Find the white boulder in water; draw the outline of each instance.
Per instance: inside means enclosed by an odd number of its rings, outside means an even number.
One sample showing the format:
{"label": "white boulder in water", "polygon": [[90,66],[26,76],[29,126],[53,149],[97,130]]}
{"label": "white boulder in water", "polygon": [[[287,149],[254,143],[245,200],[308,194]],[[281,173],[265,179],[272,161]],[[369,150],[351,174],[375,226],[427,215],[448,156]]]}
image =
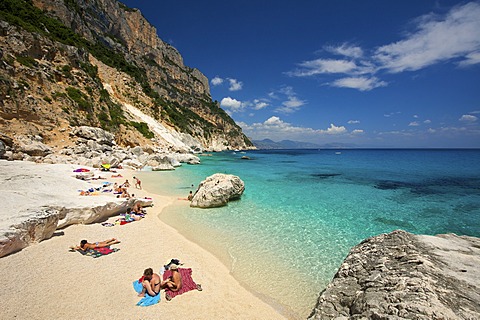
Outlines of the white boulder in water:
{"label": "white boulder in water", "polygon": [[229,201],[239,199],[245,190],[244,182],[237,176],[218,173],[208,177],[203,181],[200,184],[191,202],[190,206],[193,207],[208,208],[225,206]]}

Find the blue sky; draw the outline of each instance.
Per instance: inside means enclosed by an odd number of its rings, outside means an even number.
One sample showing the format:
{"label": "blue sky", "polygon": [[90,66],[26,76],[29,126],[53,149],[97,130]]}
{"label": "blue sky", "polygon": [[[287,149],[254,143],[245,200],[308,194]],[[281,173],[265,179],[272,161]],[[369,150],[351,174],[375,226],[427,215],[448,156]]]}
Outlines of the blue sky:
{"label": "blue sky", "polygon": [[276,141],[287,139],[321,144],[338,142],[355,144],[360,147],[480,147],[480,1],[434,1],[428,0],[376,1],[340,0],[336,1],[306,0],[297,1],[275,0],[200,1],[193,0],[160,1],[146,0],[142,1],[124,0],[126,5],[140,9],[149,22],[154,25],[160,38],[178,49],[187,66],[197,68],[209,78],[211,94],[242,128],[245,134],[255,140],[269,138]]}

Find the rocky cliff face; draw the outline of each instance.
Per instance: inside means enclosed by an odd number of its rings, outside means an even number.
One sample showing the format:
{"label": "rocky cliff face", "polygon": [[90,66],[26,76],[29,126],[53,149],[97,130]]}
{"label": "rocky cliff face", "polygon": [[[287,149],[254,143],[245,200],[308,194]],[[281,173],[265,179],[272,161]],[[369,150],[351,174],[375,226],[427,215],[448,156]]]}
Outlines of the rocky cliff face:
{"label": "rocky cliff face", "polygon": [[[178,51],[158,38],[155,28],[147,22],[138,10],[129,8],[115,0],[32,0],[4,0],[0,5],[0,115],[1,133],[14,141],[18,134],[42,137],[45,143],[58,148],[69,143],[68,134],[72,127],[84,125],[101,127],[114,133],[118,144],[128,146],[154,144],[175,149],[185,149],[191,147],[216,150],[249,148],[253,146],[230,117],[211,98],[207,79],[199,70],[185,66]],[[173,145],[171,140],[147,123],[146,118],[153,119],[165,130],[180,138]],[[133,107],[140,112],[131,112]]]}
{"label": "rocky cliff face", "polygon": [[332,281],[322,293],[310,319],[480,319],[480,271],[478,267],[480,263],[480,243],[478,238],[452,235],[420,236],[401,231],[395,231],[389,234],[384,234],[367,239],[352,249]]}

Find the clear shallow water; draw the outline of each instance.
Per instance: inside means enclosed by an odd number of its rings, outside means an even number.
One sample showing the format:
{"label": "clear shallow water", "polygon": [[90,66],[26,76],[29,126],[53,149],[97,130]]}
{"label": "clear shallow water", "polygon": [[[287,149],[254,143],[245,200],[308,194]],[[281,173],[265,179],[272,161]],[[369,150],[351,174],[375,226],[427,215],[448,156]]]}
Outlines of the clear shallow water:
{"label": "clear shallow water", "polygon": [[[371,236],[400,229],[419,234],[455,233],[480,237],[480,150],[273,150],[269,151],[249,151],[245,153],[217,153],[210,157],[201,157],[202,164],[195,166],[185,165],[173,172],[155,172],[142,174],[142,179],[154,192],[156,181],[169,181],[171,195],[184,197],[206,177],[217,172],[237,175],[245,182],[246,190],[240,201],[230,203],[227,207],[214,209],[192,209],[186,201],[180,201],[166,211],[160,218],[189,238],[216,254],[230,267],[234,276],[242,283],[279,308],[297,318],[305,318],[310,313],[320,292],[331,279],[352,246]],[[240,160],[243,155],[249,156],[252,160]]]}

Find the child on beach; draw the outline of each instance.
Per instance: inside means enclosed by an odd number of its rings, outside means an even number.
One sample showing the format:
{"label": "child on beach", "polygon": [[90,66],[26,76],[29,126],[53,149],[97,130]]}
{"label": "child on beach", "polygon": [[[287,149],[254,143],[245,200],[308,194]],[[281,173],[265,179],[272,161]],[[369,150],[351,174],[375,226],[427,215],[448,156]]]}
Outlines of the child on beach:
{"label": "child on beach", "polygon": [[111,246],[109,245],[120,243],[120,241],[115,238],[113,238],[100,242],[90,243],[86,240],[81,240],[80,245],[81,246],[71,246],[70,249],[75,250],[80,250],[85,251],[88,249],[92,249]]}

